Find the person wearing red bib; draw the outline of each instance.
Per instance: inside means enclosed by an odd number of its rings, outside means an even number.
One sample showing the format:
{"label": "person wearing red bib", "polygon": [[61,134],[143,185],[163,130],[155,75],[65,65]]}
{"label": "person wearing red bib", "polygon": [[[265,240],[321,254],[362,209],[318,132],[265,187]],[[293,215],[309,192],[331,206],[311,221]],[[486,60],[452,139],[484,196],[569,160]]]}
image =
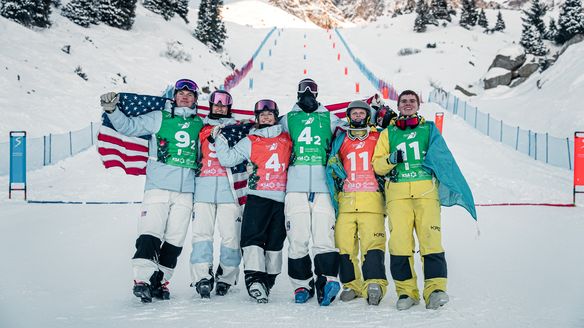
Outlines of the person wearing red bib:
{"label": "person wearing red bib", "polygon": [[[337,210],[337,219],[335,229],[335,240],[340,253],[340,279],[344,287],[339,298],[343,301],[349,301],[357,297],[365,297],[369,305],[378,305],[385,293],[387,282],[384,263],[386,238],[384,214],[385,210],[382,180],[376,176],[371,163],[374,151],[379,135],[376,129],[370,124],[372,113],[371,107],[364,101],[358,100],[350,103],[347,109],[348,129],[335,139],[327,165],[327,176],[331,176],[335,187],[332,193],[333,203]],[[361,265],[359,265],[359,250],[361,254]]]}
{"label": "person wearing red bib", "polygon": [[230,148],[226,139],[221,134],[216,138],[215,145],[220,163],[226,167],[231,167],[241,163],[245,160],[249,161],[248,167],[251,172],[248,179],[248,189],[247,200],[243,214],[243,219],[241,231],[241,246],[243,255],[245,282],[249,295],[260,303],[267,303],[270,290],[274,286],[277,275],[281,273],[283,244],[286,237],[284,209],[284,203],[287,180],[287,173],[292,150],[292,142],[288,133],[284,132],[281,125],[276,124],[279,110],[276,103],[268,98],[257,102],[254,108],[256,119],[256,124],[247,137],[238,142],[234,147]]}
{"label": "person wearing red bib", "polygon": [[[214,144],[214,128],[218,126],[225,126],[238,123],[232,116],[231,109],[233,101],[231,96],[227,91],[218,90],[209,95],[209,115],[203,119],[204,126],[199,135],[200,145],[200,166],[196,178],[196,188],[194,198],[194,217],[192,225],[192,250],[190,258],[192,285],[202,298],[209,298],[214,286],[216,295],[222,296],[227,294],[229,288],[237,282],[241,257],[239,245],[241,224],[241,210],[232,189],[232,185],[229,181],[226,168],[220,164]],[[219,264],[216,271],[213,270],[213,245],[215,225],[218,229],[221,237]]]}

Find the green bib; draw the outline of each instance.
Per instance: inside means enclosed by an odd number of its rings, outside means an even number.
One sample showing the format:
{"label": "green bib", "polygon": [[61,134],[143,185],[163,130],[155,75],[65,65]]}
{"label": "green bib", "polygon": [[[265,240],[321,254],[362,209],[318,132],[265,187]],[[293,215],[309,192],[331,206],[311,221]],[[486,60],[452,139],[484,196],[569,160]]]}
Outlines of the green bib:
{"label": "green bib", "polygon": [[404,154],[404,162],[396,164],[395,168],[397,175],[395,176],[396,182],[408,182],[426,180],[432,180],[432,175],[423,168],[422,164],[428,148],[430,131],[430,125],[426,124],[421,124],[413,129],[402,130],[395,126],[388,126],[388,132],[390,148],[390,154],[398,149],[402,150]]}
{"label": "green bib", "polygon": [[157,156],[158,161],[169,165],[188,168],[197,168],[198,135],[203,125],[202,120],[197,116],[193,118],[184,118],[180,116],[171,117],[171,113],[164,111],[162,113],[162,123],[159,131],[156,135],[158,149]]}
{"label": "green bib", "polygon": [[327,152],[332,137],[330,112],[320,112],[306,113],[302,111],[295,111],[287,114],[288,127],[293,143],[293,156],[292,165],[326,165]]}

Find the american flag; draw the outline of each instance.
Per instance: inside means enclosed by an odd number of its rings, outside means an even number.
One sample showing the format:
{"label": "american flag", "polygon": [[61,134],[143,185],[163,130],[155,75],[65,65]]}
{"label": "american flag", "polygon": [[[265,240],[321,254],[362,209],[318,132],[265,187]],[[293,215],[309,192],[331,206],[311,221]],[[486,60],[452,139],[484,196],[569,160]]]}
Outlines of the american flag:
{"label": "american flag", "polygon": [[[119,167],[130,175],[145,175],[148,156],[148,143],[151,137],[150,135],[138,137],[127,137],[117,132],[104,112],[102,116],[102,124],[98,132],[97,147],[103,164],[106,168]],[[118,105],[118,109],[129,117],[134,117],[148,113],[155,110],[163,110],[166,102],[170,98],[129,93],[119,93],[120,99]],[[247,182],[248,175],[246,169],[247,161],[228,170],[228,177],[233,187],[234,196],[242,204],[246,202]],[[234,146],[238,141],[247,136],[252,124],[248,123],[228,126],[221,131],[228,141],[230,147]],[[345,111],[350,102],[337,103],[324,106],[340,118],[346,117]],[[254,119],[253,110],[237,109],[232,109],[235,119]],[[209,112],[209,108],[205,106],[197,106],[198,116],[205,117]],[[166,96],[173,93],[166,92]],[[366,101],[370,103],[371,97]]]}

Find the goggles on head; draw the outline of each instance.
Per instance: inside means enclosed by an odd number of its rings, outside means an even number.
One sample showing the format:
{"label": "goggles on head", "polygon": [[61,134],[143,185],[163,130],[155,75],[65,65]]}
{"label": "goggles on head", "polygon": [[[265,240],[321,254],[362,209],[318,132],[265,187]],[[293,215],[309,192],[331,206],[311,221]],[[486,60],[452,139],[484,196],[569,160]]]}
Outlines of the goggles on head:
{"label": "goggles on head", "polygon": [[198,94],[198,88],[197,84],[193,81],[188,79],[180,79],[182,80],[178,80],[175,84],[175,92],[177,92],[180,90],[185,90],[185,89],[192,92],[196,95]]}
{"label": "goggles on head", "polygon": [[227,106],[232,105],[233,100],[232,98],[229,94],[221,92],[214,92],[211,96],[209,100],[212,104],[216,104],[217,106],[220,102],[223,106]]}
{"label": "goggles on head", "polygon": [[318,93],[318,86],[314,81],[310,80],[303,80],[302,82],[301,80],[298,86],[298,93],[303,93],[307,90],[309,90],[311,93],[316,94]]}
{"label": "goggles on head", "polygon": [[414,128],[419,125],[420,121],[419,117],[417,116],[411,116],[407,117],[400,117],[396,120],[395,125],[402,130],[405,130],[407,127]]}

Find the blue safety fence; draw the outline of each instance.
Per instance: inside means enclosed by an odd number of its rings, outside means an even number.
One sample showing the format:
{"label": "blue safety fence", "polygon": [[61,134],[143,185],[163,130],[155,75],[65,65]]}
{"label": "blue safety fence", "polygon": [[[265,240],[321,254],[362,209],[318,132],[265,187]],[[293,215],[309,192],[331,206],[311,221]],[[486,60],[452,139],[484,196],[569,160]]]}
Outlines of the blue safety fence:
{"label": "blue safety fence", "polygon": [[235,69],[233,73],[226,77],[222,86],[221,89],[229,91],[235,87],[245,78],[248,73],[253,67],[254,60],[255,60],[259,53],[270,37],[274,32],[277,28],[275,27],[270,30],[251,57],[240,69]]}
{"label": "blue safety fence", "polygon": [[429,95],[428,101],[435,103],[453,114],[463,118],[466,122],[485,135],[533,158],[551,165],[572,170],[573,170],[573,158],[574,142],[569,138],[561,138],[553,136],[548,133],[536,132],[524,129],[518,126],[511,126],[493,117],[488,113],[482,112],[477,108],[462,100],[447,91],[435,88]]}
{"label": "blue safety fence", "polygon": [[381,92],[384,98],[393,100],[397,100],[398,96],[398,93],[393,84],[389,83],[378,77],[369,69],[366,66],[352,51],[342,35],[338,29],[335,29],[335,32],[351,58],[358,67],[361,72],[374,87]]}
{"label": "blue safety fence", "polygon": [[[41,168],[44,166],[55,164],[59,161],[72,156],[90,147],[95,144],[97,132],[99,125],[92,122],[90,125],[80,130],[59,134],[50,134],[42,137],[32,138],[27,138],[26,159],[27,171]],[[9,172],[9,151],[10,147],[8,142],[4,143],[0,143],[0,175],[7,175]]]}

